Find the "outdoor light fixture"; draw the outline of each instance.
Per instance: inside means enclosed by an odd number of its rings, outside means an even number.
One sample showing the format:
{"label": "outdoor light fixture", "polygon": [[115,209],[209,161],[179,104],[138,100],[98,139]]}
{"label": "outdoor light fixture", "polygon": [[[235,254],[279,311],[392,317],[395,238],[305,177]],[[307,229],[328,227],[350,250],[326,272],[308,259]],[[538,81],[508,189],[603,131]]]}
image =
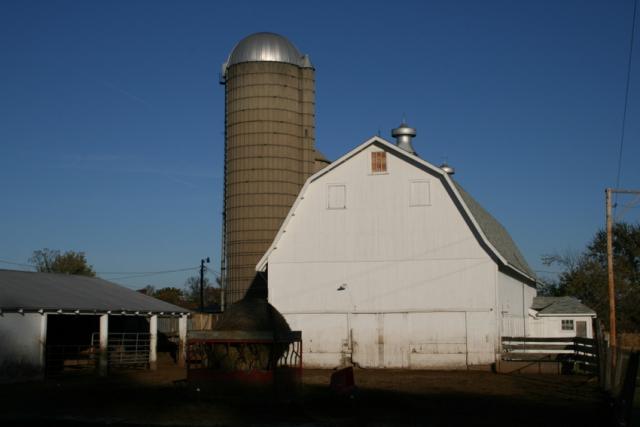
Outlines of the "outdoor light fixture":
{"label": "outdoor light fixture", "polygon": [[337,290],[337,291],[341,291],[346,290],[347,286],[347,285],[348,284],[344,283],[338,287]]}

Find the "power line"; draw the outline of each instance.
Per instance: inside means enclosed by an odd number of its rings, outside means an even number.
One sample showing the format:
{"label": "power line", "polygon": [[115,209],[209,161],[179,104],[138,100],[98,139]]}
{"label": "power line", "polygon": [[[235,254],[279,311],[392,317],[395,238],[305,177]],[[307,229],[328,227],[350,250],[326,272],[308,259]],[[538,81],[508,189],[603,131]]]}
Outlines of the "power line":
{"label": "power line", "polygon": [[632,21],[632,27],[630,37],[627,71],[625,94],[622,123],[621,134],[619,148],[619,152],[616,182],[616,188],[619,188],[621,173],[623,150],[625,136],[626,120],[627,115],[629,94],[632,63],[633,52],[635,33],[636,18],[637,4],[637,0],[634,0],[633,16]]}
{"label": "power line", "polygon": [[173,270],[169,270],[156,272],[151,272],[126,276],[121,277],[109,278],[109,280],[125,280],[139,278],[154,276],[164,274],[179,272],[195,270],[200,267],[189,267],[191,268],[186,268]]}
{"label": "power line", "polygon": [[35,268],[35,266],[30,264],[19,263],[0,259],[0,263],[12,265],[20,266],[24,267]]}
{"label": "power line", "polygon": [[101,274],[105,275],[114,274],[137,275],[158,274],[165,273],[169,273],[179,271],[184,271],[193,269],[199,267],[186,267],[182,269],[165,270],[161,271],[150,271],[136,272],[132,271],[118,272],[96,272],[96,274]]}
{"label": "power line", "polygon": [[[104,275],[119,274],[130,275],[121,277],[109,278],[109,280],[125,280],[130,278],[145,277],[164,274],[193,270],[199,267],[187,267],[189,268],[184,268],[168,270],[156,271],[132,272],[134,271],[124,272],[96,272],[96,275]],[[36,266],[32,264],[19,263],[17,262],[0,259],[0,263],[19,266],[31,268],[36,268]]]}

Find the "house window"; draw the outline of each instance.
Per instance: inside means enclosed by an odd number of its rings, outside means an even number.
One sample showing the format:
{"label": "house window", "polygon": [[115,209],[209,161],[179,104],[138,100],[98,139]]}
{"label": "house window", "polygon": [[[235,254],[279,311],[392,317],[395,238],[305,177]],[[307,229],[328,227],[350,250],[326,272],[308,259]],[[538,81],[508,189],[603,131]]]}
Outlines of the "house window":
{"label": "house window", "polygon": [[328,209],[346,209],[346,186],[343,184],[330,184],[327,191],[328,197],[328,201],[327,205]]}
{"label": "house window", "polygon": [[429,181],[410,181],[410,206],[426,206],[430,205],[430,185]]}
{"label": "house window", "polygon": [[386,173],[387,171],[386,152],[382,151],[377,152],[371,152],[371,172],[375,174],[376,173]]}
{"label": "house window", "polygon": [[561,321],[562,325],[562,330],[565,331],[573,331],[574,329],[574,320],[568,320],[564,319]]}

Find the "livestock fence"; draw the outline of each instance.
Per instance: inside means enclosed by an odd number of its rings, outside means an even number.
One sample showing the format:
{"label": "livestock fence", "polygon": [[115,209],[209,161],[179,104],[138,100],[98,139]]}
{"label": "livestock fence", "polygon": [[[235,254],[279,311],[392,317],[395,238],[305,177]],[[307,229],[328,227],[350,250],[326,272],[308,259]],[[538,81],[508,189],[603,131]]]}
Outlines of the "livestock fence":
{"label": "livestock fence", "polygon": [[[100,340],[98,332],[93,332],[89,342],[85,344],[61,344],[47,345],[45,351],[45,372],[47,376],[55,376],[64,374],[96,371],[100,357]],[[150,333],[130,333],[116,332],[108,334],[107,357],[109,368],[147,368],[149,365]]]}
{"label": "livestock fence", "polygon": [[599,378],[600,385],[610,397],[616,424],[620,426],[640,425],[640,402],[636,401],[640,395],[637,391],[640,384],[638,380],[640,353],[636,348],[621,348],[613,349],[609,343],[609,335],[604,329],[603,323],[599,320],[595,329],[598,342],[600,363]]}
{"label": "livestock fence", "polygon": [[533,371],[551,373],[555,371],[558,373],[579,371],[588,373],[597,374],[599,367],[599,357],[597,339],[578,337],[502,337],[502,362],[516,362],[511,364],[513,371]]}
{"label": "livestock fence", "polygon": [[[147,368],[149,365],[150,341],[150,333],[127,333],[121,332],[119,333],[108,333],[107,356],[109,368]],[[99,333],[92,333],[92,347],[99,346]]]}
{"label": "livestock fence", "polygon": [[640,382],[638,378],[640,362],[640,350],[625,347],[614,349],[610,346],[609,337],[601,321],[597,320],[594,325],[595,338],[568,337],[564,338],[550,337],[502,337],[501,372],[520,373],[524,372],[557,373],[581,372],[597,377],[601,387],[607,394],[610,400],[615,422],[619,426],[640,425],[640,393],[636,392]]}

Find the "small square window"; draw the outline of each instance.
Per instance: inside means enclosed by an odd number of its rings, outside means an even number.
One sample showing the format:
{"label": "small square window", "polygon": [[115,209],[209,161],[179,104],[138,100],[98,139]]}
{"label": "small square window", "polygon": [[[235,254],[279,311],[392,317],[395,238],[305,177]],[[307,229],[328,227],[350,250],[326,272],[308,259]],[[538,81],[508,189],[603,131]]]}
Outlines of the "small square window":
{"label": "small square window", "polygon": [[346,209],[346,186],[342,184],[332,184],[328,186],[328,203],[327,205],[328,209]]}
{"label": "small square window", "polygon": [[574,329],[574,320],[568,320],[564,319],[560,322],[562,322],[562,330],[571,331],[575,330]]}
{"label": "small square window", "polygon": [[426,206],[430,205],[430,185],[429,181],[410,181],[410,206]]}
{"label": "small square window", "polygon": [[386,173],[387,171],[386,152],[382,151],[377,152],[371,152],[371,172],[375,174],[376,173]]}

